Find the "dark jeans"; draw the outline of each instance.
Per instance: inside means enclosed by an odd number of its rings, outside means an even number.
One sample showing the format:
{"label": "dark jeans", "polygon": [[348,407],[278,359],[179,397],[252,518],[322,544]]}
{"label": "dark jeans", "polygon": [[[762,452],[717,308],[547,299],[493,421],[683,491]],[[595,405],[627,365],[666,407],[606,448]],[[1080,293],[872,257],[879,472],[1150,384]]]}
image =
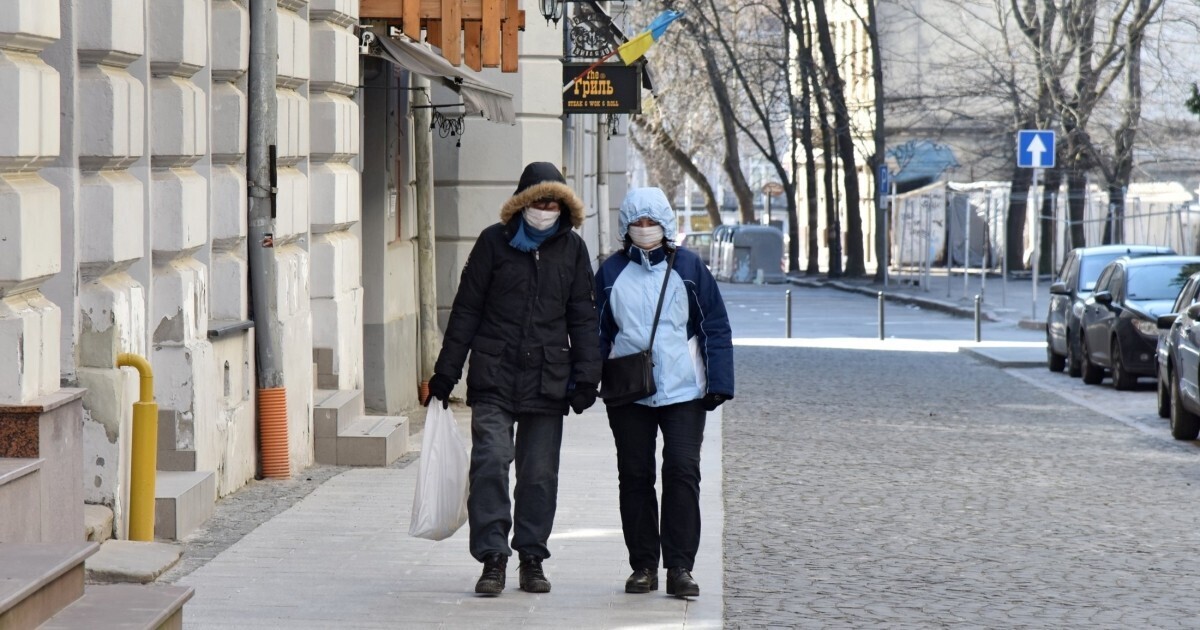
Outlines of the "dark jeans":
{"label": "dark jeans", "polygon": [[[636,404],[608,408],[609,423],[616,442],[619,479],[620,513],[631,569],[658,568],[660,556],[665,567],[692,569],[699,545],[701,525],[699,502],[700,456],[706,413],[698,400],[655,408]],[[656,442],[659,429],[663,435],[662,492],[662,526],[660,535],[659,510],[655,487]]]}
{"label": "dark jeans", "polygon": [[[520,554],[544,559],[551,556],[546,544],[551,532],[556,509],[559,460],[564,416],[513,414],[491,404],[477,403],[472,407],[472,443],[468,505],[471,555],[481,562],[487,554],[499,553],[509,557],[514,549]],[[511,511],[509,495],[509,467],[516,457],[515,518]],[[509,530],[514,530],[510,549]]]}

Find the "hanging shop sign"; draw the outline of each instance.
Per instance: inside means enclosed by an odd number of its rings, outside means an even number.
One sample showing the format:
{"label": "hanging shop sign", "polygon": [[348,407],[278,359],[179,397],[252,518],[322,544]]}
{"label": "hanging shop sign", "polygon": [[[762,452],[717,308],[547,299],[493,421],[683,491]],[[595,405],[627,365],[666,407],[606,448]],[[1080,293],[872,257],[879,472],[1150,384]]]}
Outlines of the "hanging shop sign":
{"label": "hanging shop sign", "polygon": [[630,65],[614,64],[563,63],[563,83],[566,88],[563,93],[563,110],[564,114],[581,113],[602,113],[617,114],[640,113],[641,74],[643,69],[640,64]]}

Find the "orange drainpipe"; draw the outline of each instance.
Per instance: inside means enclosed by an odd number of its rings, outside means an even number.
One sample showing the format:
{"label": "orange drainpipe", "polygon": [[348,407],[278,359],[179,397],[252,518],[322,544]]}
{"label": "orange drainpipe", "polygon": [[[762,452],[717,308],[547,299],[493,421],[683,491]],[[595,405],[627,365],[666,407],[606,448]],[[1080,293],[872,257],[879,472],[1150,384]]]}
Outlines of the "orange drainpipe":
{"label": "orange drainpipe", "polygon": [[268,478],[287,479],[291,476],[289,451],[287,406],[285,387],[258,389],[259,433],[263,475]]}

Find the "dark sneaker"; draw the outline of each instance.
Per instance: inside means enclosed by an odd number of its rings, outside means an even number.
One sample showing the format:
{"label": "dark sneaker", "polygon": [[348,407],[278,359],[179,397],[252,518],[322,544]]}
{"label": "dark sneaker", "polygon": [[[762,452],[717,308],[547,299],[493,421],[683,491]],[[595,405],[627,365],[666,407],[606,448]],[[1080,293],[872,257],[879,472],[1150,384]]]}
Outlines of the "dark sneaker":
{"label": "dark sneaker", "polygon": [[507,562],[507,557],[499,553],[492,553],[484,557],[484,566],[482,574],[475,586],[475,592],[480,594],[499,595],[505,588],[505,573]]}
{"label": "dark sneaker", "polygon": [[551,585],[543,572],[541,559],[531,556],[522,556],[519,566],[519,584],[521,589],[530,593],[548,593],[551,589]]}
{"label": "dark sneaker", "polygon": [[642,568],[634,571],[625,582],[625,593],[647,593],[658,590],[657,568]]}
{"label": "dark sneaker", "polygon": [[693,597],[699,595],[699,587],[695,580],[691,576],[690,570],[682,568],[669,568],[667,574],[667,578],[666,591],[668,595],[673,595],[677,597]]}

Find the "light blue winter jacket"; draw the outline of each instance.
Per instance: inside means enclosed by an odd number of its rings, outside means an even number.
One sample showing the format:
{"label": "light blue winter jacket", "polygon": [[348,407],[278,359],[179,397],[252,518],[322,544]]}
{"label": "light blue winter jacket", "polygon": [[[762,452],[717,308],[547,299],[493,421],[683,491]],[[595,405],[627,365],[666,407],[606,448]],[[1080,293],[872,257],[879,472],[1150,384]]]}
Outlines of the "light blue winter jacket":
{"label": "light blue winter jacket", "polygon": [[[676,254],[654,343],[654,375],[657,393],[637,403],[655,407],[700,399],[707,393],[718,393],[729,399],[734,397],[734,375],[730,325],[717,284],[699,256],[686,249],[675,249]],[[667,266],[668,247],[659,247],[648,252],[630,244],[625,238],[630,224],[646,216],[663,226],[665,239],[672,242],[677,235],[673,208],[659,188],[642,188],[629,191],[620,208],[618,234],[627,247],[606,259],[596,276],[596,300],[600,323],[601,356],[614,357],[636,353],[648,347],[654,314]]]}

